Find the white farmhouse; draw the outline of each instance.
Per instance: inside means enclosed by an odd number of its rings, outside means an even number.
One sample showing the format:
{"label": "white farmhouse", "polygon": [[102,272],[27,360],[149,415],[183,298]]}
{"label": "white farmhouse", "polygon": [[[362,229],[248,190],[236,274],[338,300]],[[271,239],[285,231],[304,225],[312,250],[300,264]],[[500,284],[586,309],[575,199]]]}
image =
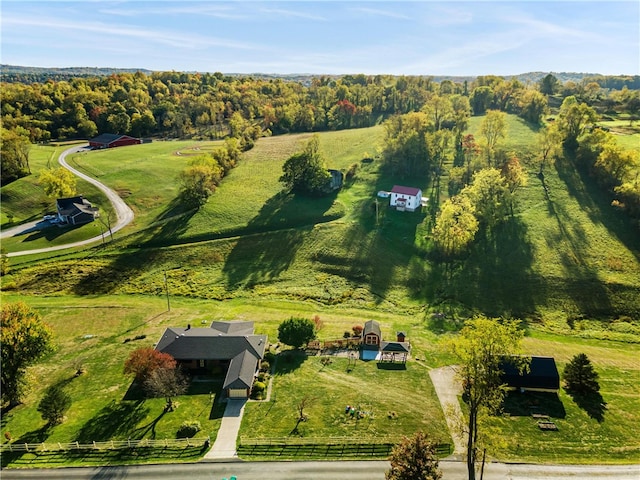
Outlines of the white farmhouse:
{"label": "white farmhouse", "polygon": [[422,191],[418,188],[395,185],[394,186],[390,193],[390,206],[395,208],[399,211],[408,211],[413,212],[421,206],[422,198]]}

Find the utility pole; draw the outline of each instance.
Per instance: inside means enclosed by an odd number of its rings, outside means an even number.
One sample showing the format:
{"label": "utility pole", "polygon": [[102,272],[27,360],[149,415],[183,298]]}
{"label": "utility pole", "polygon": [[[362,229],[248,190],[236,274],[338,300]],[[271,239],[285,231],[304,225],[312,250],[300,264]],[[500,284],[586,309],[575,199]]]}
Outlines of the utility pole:
{"label": "utility pole", "polygon": [[166,271],[164,271],[164,284],[166,293],[167,305],[167,311],[170,312],[170,300],[168,287],[167,276]]}

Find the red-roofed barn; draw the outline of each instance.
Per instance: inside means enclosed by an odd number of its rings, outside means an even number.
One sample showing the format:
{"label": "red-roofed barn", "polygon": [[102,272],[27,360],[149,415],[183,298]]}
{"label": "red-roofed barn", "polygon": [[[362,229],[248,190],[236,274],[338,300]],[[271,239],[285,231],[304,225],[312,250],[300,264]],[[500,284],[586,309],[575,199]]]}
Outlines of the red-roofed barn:
{"label": "red-roofed barn", "polygon": [[112,148],[121,146],[142,144],[142,140],[138,138],[131,137],[126,135],[121,135],[105,133],[88,141],[91,148],[95,149],[99,149]]}

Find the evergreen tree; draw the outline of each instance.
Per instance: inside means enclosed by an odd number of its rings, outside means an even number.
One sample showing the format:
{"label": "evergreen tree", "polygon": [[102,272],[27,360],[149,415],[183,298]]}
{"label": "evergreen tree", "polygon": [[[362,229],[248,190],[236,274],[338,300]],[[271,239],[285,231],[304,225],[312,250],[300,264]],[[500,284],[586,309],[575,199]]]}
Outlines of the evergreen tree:
{"label": "evergreen tree", "polygon": [[601,389],[598,382],[598,375],[586,354],[581,353],[574,356],[564,369],[564,374],[565,388],[569,393],[588,394],[597,392]]}

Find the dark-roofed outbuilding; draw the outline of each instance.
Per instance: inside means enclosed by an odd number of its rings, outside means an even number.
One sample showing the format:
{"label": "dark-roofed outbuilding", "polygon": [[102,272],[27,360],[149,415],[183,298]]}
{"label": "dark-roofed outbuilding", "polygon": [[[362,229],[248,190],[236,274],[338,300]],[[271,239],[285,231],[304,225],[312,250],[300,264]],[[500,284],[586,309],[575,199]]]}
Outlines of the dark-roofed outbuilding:
{"label": "dark-roofed outbuilding", "polygon": [[517,389],[524,391],[557,392],[560,386],[560,378],[554,358],[550,357],[531,357],[528,371],[521,373],[515,365],[506,358],[500,363],[500,367],[503,373],[501,377],[502,382],[511,388]]}
{"label": "dark-roofed outbuilding", "polygon": [[408,355],[410,351],[410,344],[407,342],[403,342],[397,341],[393,342],[385,341],[381,341],[381,361],[389,361],[394,362],[397,360],[404,362],[406,362]]}

